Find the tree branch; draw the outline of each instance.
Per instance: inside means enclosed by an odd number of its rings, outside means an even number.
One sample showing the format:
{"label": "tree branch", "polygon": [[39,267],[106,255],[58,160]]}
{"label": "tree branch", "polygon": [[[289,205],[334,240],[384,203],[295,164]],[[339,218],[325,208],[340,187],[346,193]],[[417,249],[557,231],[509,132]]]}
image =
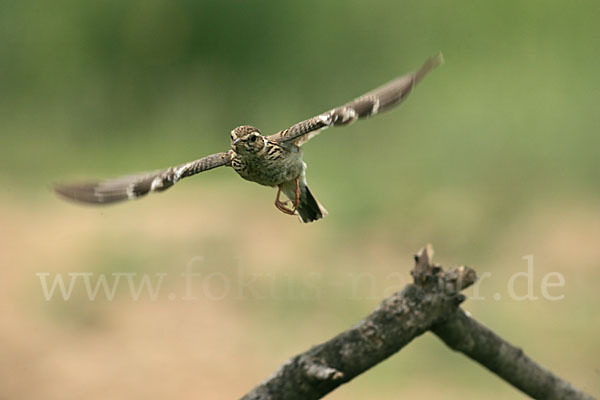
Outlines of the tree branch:
{"label": "tree branch", "polygon": [[319,399],[340,385],[349,381],[401,349],[411,341],[431,329],[451,347],[466,354],[526,393],[538,398],[551,399],[591,399],[537,364],[487,329],[468,317],[458,306],[465,298],[460,292],[474,283],[476,279],[475,271],[463,266],[444,271],[440,266],[432,263],[433,250],[428,245],[415,256],[416,265],[411,272],[414,282],[385,300],[369,315],[347,331],[292,358],[282,365],[275,373],[244,396],[242,400],[274,400],[278,399],[295,400]]}
{"label": "tree branch", "polygon": [[535,399],[557,400],[561,399],[592,400],[593,397],[577,390],[568,382],[558,377],[548,370],[542,367],[526,355],[521,349],[514,346],[504,340],[489,329],[472,318],[463,309],[457,309],[452,317],[432,329],[435,334],[451,348],[464,354],[482,365],[518,389]]}

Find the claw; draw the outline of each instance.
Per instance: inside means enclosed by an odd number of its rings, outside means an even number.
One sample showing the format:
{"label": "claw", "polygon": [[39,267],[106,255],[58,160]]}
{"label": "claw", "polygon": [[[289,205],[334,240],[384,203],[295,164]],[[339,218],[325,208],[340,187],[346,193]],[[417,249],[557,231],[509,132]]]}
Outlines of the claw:
{"label": "claw", "polygon": [[295,210],[293,210],[285,206],[286,203],[280,202],[276,202],[275,205],[278,209],[284,213],[289,215],[293,215],[295,214]]}
{"label": "claw", "polygon": [[277,209],[286,214],[290,215],[294,215],[297,207],[296,205],[293,210],[287,207],[288,202],[290,201],[286,201],[284,202],[280,201],[281,187],[281,185],[279,185],[275,201],[274,203]]}

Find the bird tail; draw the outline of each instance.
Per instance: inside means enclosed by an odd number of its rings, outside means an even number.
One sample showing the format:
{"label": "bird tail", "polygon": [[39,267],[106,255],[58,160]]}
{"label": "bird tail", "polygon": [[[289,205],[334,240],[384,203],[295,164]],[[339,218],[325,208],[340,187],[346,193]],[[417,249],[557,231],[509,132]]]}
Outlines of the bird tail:
{"label": "bird tail", "polygon": [[305,184],[300,184],[300,197],[298,206],[297,211],[300,218],[303,223],[306,223],[321,219],[328,214],[327,210],[318,202],[312,194],[309,189]]}

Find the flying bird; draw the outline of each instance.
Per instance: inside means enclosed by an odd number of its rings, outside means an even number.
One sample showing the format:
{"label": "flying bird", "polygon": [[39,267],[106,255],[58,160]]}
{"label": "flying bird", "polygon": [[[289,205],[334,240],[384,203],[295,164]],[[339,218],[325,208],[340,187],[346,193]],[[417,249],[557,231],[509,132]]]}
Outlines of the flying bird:
{"label": "flying bird", "polygon": [[[85,203],[106,204],[139,198],[151,192],[162,192],[182,179],[217,167],[226,166],[231,167],[244,179],[266,186],[277,188],[277,192],[274,205],[283,213],[291,215],[297,214],[302,222],[306,223],[317,220],[327,215],[326,209],[317,201],[308,188],[306,178],[306,165],[302,160],[302,145],[326,128],[349,125],[358,119],[370,117],[387,110],[401,103],[410,93],[418,82],[430,71],[443,62],[442,54],[438,53],[427,60],[418,71],[404,75],[341,106],[295,124],[289,128],[268,136],[263,136],[258,128],[248,125],[240,126],[231,131],[230,140],[231,150],[210,155],[191,162],[161,170],[125,176],[111,180],[58,184],[53,188],[58,194],[68,199]],[[280,199],[282,191],[289,200],[284,202]]]}

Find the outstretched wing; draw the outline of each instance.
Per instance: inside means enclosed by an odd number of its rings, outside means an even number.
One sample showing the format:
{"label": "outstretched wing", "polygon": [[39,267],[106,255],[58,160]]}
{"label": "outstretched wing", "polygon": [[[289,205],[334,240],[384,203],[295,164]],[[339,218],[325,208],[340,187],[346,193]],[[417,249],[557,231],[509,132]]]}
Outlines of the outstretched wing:
{"label": "outstretched wing", "polygon": [[59,184],[54,186],[55,192],[68,199],[86,203],[99,204],[105,204],[134,199],[145,195],[150,192],[157,192],[165,190],[173,185],[183,178],[221,166],[230,165],[233,152],[229,151],[215,154],[181,165],[162,170],[125,176],[110,180],[102,181]]}
{"label": "outstretched wing", "polygon": [[439,53],[428,59],[418,71],[403,76],[365,94],[342,106],[298,123],[287,129],[270,136],[269,139],[281,143],[292,142],[300,146],[311,138],[317,135],[323,129],[333,126],[342,126],[350,124],[360,118],[370,117],[388,109],[402,102],[408,95],[419,81],[431,70],[443,62],[443,55]]}

